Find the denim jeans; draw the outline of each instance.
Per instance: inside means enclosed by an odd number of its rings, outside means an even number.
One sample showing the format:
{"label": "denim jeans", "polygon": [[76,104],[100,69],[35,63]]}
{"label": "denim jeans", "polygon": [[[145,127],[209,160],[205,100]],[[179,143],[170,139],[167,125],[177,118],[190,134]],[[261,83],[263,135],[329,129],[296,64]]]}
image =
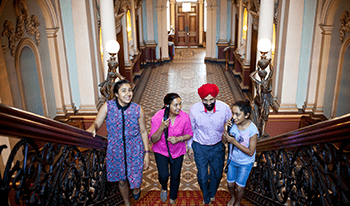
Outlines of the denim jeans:
{"label": "denim jeans", "polygon": [[228,183],[232,183],[236,182],[236,184],[240,187],[245,187],[249,175],[254,163],[250,163],[246,165],[244,165],[238,164],[232,161],[230,161],[230,163],[228,167],[227,180]]}

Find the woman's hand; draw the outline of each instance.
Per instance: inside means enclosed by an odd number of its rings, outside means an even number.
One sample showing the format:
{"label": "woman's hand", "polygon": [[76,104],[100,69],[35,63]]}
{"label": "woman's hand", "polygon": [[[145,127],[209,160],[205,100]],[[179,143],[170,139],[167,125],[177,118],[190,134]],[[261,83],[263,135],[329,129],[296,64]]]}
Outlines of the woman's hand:
{"label": "woman's hand", "polygon": [[150,154],[149,153],[145,153],[144,160],[144,170],[147,170],[149,166],[150,158]]}
{"label": "woman's hand", "polygon": [[161,125],[162,129],[163,130],[167,128],[168,128],[168,127],[170,123],[170,118],[166,119],[168,120],[162,120],[162,121]]}
{"label": "woman's hand", "polygon": [[173,144],[173,145],[179,142],[182,142],[180,141],[184,138],[182,136],[182,139],[180,135],[180,137],[171,136],[173,137],[168,137],[168,139],[167,140]]}

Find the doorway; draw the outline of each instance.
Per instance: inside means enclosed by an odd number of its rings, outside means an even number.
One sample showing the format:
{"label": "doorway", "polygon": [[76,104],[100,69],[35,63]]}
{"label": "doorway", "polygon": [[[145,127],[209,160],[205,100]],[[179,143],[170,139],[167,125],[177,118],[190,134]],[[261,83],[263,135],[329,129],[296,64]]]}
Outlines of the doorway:
{"label": "doorway", "polygon": [[198,45],[199,40],[198,17],[198,3],[191,3],[191,6],[190,11],[184,12],[182,7],[182,3],[177,1],[175,9],[175,46],[184,47],[197,47]]}

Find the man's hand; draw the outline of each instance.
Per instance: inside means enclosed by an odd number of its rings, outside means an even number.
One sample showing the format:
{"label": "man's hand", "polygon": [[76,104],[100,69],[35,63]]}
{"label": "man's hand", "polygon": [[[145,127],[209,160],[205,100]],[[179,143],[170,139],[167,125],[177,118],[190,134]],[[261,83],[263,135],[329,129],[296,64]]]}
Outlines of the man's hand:
{"label": "man's hand", "polygon": [[190,160],[193,160],[194,158],[194,153],[192,148],[187,150],[187,154]]}

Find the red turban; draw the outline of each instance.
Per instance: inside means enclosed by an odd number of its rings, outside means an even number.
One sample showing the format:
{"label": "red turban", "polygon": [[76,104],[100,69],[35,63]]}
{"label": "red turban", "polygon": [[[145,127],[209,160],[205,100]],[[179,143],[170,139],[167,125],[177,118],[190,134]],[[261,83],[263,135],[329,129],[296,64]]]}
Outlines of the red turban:
{"label": "red turban", "polygon": [[207,84],[203,84],[199,89],[198,87],[198,93],[201,99],[203,99],[209,95],[209,94],[215,98],[218,95],[219,91],[219,87],[218,89],[217,85],[208,83]]}

